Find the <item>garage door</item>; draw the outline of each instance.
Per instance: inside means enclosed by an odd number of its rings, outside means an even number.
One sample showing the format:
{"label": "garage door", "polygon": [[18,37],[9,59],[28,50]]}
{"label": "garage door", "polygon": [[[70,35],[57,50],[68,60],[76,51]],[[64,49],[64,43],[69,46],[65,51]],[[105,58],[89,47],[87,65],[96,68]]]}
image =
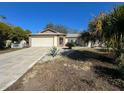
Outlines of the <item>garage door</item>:
{"label": "garage door", "polygon": [[49,47],[53,46],[53,37],[47,37],[43,36],[45,37],[32,37],[31,39],[31,43],[32,47]]}

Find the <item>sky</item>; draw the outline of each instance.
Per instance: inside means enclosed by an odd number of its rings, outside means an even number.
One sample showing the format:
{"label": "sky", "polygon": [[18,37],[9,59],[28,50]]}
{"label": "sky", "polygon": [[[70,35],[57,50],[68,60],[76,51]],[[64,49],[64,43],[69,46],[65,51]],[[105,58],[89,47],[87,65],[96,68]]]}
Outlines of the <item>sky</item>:
{"label": "sky", "polygon": [[72,2],[57,2],[59,3],[51,2],[36,2],[38,3],[30,2],[26,2],[28,3],[22,2],[16,3],[10,2],[4,3],[0,2],[0,15],[2,15],[6,17],[7,19],[5,20],[11,24],[22,27],[24,29],[28,29],[35,33],[42,31],[43,29],[48,23],[61,24],[72,29],[74,29],[80,32],[87,29],[88,23],[93,17],[98,15],[101,11],[106,12],[108,12],[114,7],[121,4],[124,4],[124,3],[114,2],[106,3],[104,2],[98,3],[94,2],[96,3],[89,2],[91,3],[82,2],[74,3],[76,2],[70,3]]}

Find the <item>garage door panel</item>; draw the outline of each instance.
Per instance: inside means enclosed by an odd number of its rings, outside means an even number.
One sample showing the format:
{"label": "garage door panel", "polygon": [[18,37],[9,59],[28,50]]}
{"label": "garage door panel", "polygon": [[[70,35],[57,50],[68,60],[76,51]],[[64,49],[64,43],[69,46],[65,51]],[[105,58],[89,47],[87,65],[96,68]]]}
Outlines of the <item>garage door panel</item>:
{"label": "garage door panel", "polygon": [[32,40],[32,46],[35,47],[49,47],[53,46],[53,37],[33,37]]}

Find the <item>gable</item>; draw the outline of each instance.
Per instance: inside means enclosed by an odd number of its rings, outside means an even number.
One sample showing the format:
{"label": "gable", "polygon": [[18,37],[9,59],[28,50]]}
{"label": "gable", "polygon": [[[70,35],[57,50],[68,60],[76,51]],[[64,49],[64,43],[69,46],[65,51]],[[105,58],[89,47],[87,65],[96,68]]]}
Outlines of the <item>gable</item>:
{"label": "gable", "polygon": [[48,30],[46,31],[40,33],[55,33],[55,32]]}
{"label": "gable", "polygon": [[43,31],[40,33],[57,33],[55,30],[48,28]]}

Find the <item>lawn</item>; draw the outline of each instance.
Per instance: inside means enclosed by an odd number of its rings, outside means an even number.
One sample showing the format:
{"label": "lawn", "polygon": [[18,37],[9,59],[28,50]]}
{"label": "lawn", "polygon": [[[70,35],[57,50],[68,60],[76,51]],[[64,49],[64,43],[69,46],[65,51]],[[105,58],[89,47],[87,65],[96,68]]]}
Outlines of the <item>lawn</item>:
{"label": "lawn", "polygon": [[67,56],[66,53],[62,53],[62,57],[54,59],[55,60],[44,62],[46,63],[38,63],[34,66],[24,75],[15,83],[7,89],[5,90],[17,90],[15,91],[22,90],[48,90],[52,91],[57,90],[63,90],[67,91],[72,90],[94,90],[92,91],[97,90],[123,90],[124,88],[124,81],[121,77],[120,73],[119,72],[116,68],[117,68],[112,58],[107,53],[99,51],[100,50],[90,49],[84,49],[80,50],[75,50]]}

